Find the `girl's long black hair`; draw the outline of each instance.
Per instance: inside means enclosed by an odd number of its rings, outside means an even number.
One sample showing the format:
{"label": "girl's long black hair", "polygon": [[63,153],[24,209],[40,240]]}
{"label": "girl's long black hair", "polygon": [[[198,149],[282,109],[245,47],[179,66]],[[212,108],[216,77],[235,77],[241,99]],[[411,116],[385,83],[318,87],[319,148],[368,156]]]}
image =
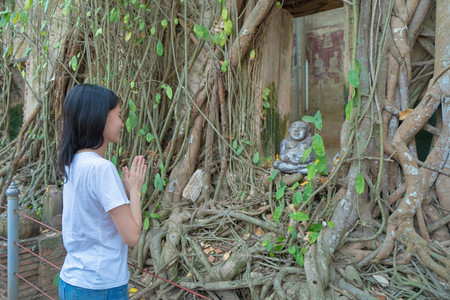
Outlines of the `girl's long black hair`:
{"label": "girl's long black hair", "polygon": [[58,163],[58,168],[61,173],[64,174],[67,181],[67,173],[65,167],[70,165],[76,152],[83,148],[97,149],[102,146],[104,140],[103,135],[108,113],[118,105],[119,99],[115,93],[107,88],[102,86],[89,84],[81,84],[73,87],[67,95],[63,105],[63,126],[59,150]]}

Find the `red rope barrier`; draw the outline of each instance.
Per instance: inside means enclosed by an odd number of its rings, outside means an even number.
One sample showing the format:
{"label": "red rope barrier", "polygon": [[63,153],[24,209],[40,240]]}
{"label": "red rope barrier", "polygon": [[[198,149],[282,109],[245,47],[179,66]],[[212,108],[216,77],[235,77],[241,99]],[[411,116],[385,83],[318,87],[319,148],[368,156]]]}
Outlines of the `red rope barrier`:
{"label": "red rope barrier", "polygon": [[59,270],[61,270],[61,268],[52,263],[40,256],[36,254],[30,250],[16,242],[14,244],[25,250],[35,256],[47,263]]}
{"label": "red rope barrier", "polygon": [[[61,270],[62,269],[42,257],[36,254],[30,250],[16,242],[14,244],[25,250],[35,256],[42,260],[51,265],[59,270]],[[50,299],[54,300],[54,298],[53,298],[40,289],[35,285],[23,277],[16,273],[14,273],[14,275],[23,280],[41,293],[46,296]],[[7,267],[0,264],[0,268],[1,267],[7,270],[8,269]],[[0,239],[7,241],[7,238],[0,236]],[[35,221],[39,223],[38,221],[34,220]],[[25,215],[25,216],[29,218],[29,217]]]}
{"label": "red rope barrier", "polygon": [[54,298],[53,298],[40,289],[29,281],[27,280],[23,277],[16,273],[14,273],[14,275],[23,280],[33,287],[41,293],[46,296],[50,299],[54,300]]}
{"label": "red rope barrier", "polygon": [[41,225],[42,226],[54,231],[58,233],[62,234],[62,232],[37,220],[30,217],[25,214],[22,213],[22,212],[15,210],[15,212],[22,216],[23,216]]}
{"label": "red rope barrier", "polygon": [[207,297],[195,292],[184,287],[171,281],[161,277],[153,273],[139,267],[132,264],[128,262],[128,266],[129,265],[151,275],[156,278],[160,279],[186,291],[204,299],[213,300]]}
{"label": "red rope barrier", "polygon": [[[184,290],[201,298],[211,300],[211,299],[204,296],[200,294],[186,288],[182,286],[171,281],[161,277],[155,274],[138,267],[128,262],[128,266],[129,265],[151,275],[156,278],[160,279],[166,282]],[[56,268],[56,269],[61,270],[61,268],[48,261],[42,257],[36,254],[30,250],[23,246],[18,243],[15,242],[15,244],[28,252],[49,264]],[[42,226],[61,234],[62,234],[62,232],[45,224],[26,215],[16,210],[14,211],[23,216],[41,225]],[[48,295],[36,288],[38,290],[42,293],[49,297],[51,299]],[[1,239],[7,240],[7,239],[1,236],[0,237]],[[26,281],[31,285],[34,286],[29,282],[23,278],[22,279]],[[6,207],[0,206],[0,208],[5,208],[6,210]]]}

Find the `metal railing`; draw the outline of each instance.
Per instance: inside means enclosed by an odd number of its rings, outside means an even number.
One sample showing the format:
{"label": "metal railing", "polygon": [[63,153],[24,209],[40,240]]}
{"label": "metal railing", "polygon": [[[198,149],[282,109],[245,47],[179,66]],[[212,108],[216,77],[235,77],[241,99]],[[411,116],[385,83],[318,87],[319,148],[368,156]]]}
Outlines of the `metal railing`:
{"label": "metal railing", "polygon": [[30,219],[60,234],[61,232],[42,223],[24,214],[19,211],[19,195],[20,191],[17,185],[13,181],[6,191],[7,201],[7,207],[0,206],[0,208],[7,209],[7,238],[0,236],[0,239],[7,241],[7,267],[0,265],[2,268],[7,270],[7,299],[12,300],[19,300],[19,289],[18,280],[21,279],[42,294],[50,299],[54,299],[19,273],[19,248],[35,256],[40,260],[45,262],[60,271],[60,267],[59,267],[25,247],[19,243],[19,215]]}
{"label": "metal railing", "polygon": [[[18,300],[19,296],[18,279],[20,278],[42,294],[48,298],[53,300],[53,298],[38,287],[22,276],[18,273],[19,265],[18,261],[19,253],[19,248],[23,249],[55,268],[61,271],[61,268],[52,263],[28,249],[19,243],[19,215],[27,218],[51,230],[61,234],[61,231],[51,227],[20,212],[19,211],[19,188],[13,181],[6,191],[7,201],[7,207],[0,206],[0,208],[7,209],[7,238],[0,236],[0,239],[7,240],[7,267],[0,265],[0,267],[7,269],[7,295],[9,300]],[[141,271],[175,286],[203,299],[210,299],[202,295],[146,270],[132,264],[128,262],[128,265]]]}
{"label": "metal railing", "polygon": [[8,299],[13,300],[18,300],[18,277],[14,275],[18,272],[18,248],[17,244],[19,241],[19,217],[17,213],[18,209],[19,195],[19,189],[16,184],[12,182],[6,191],[7,199],[7,245],[8,249],[7,254],[7,291]]}

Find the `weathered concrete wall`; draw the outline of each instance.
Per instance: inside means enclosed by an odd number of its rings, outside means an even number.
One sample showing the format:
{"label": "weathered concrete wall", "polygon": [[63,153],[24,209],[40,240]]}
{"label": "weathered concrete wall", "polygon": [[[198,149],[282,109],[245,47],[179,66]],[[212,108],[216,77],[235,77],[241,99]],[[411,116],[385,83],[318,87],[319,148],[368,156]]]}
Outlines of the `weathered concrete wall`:
{"label": "weathered concrete wall", "polygon": [[[304,21],[305,43],[304,48],[306,59],[308,62],[308,106],[306,110],[305,103],[300,103],[298,92],[298,81],[297,74],[299,67],[302,62],[298,60],[300,50],[296,41],[299,37],[294,33],[294,41],[292,54],[293,58],[291,78],[292,89],[292,103],[296,102],[303,107],[304,114],[313,116],[320,109],[323,119],[323,128],[320,133],[323,138],[327,152],[331,156],[338,151],[340,132],[345,115],[344,111],[346,99],[344,68],[344,9],[337,9],[305,17]],[[295,22],[300,22],[300,19],[296,19]]]}
{"label": "weathered concrete wall", "polygon": [[274,9],[274,13],[270,17],[268,21],[262,47],[261,73],[261,89],[270,88],[271,94],[269,97],[270,107],[267,111],[264,122],[264,129],[262,133],[262,141],[263,149],[266,155],[273,155],[279,151],[279,146],[286,133],[289,126],[290,101],[291,83],[289,79],[291,74],[291,57],[293,26],[293,16],[283,9]]}

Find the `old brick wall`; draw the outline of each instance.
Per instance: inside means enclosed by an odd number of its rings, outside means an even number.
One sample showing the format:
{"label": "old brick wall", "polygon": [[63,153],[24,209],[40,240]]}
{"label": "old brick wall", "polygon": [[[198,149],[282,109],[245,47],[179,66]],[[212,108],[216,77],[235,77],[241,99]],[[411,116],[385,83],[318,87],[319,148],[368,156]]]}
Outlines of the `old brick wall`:
{"label": "old brick wall", "polygon": [[[19,275],[26,279],[53,298],[58,300],[57,291],[57,287],[53,283],[55,275],[60,271],[32,254],[19,247]],[[58,267],[62,266],[66,253],[62,241],[61,234],[52,232],[47,232],[32,238],[21,240],[20,244]],[[0,298],[7,297],[7,270],[3,266],[7,266],[7,245],[6,241],[1,241],[0,246]],[[23,280],[19,279],[19,299],[43,299],[42,294]]]}

